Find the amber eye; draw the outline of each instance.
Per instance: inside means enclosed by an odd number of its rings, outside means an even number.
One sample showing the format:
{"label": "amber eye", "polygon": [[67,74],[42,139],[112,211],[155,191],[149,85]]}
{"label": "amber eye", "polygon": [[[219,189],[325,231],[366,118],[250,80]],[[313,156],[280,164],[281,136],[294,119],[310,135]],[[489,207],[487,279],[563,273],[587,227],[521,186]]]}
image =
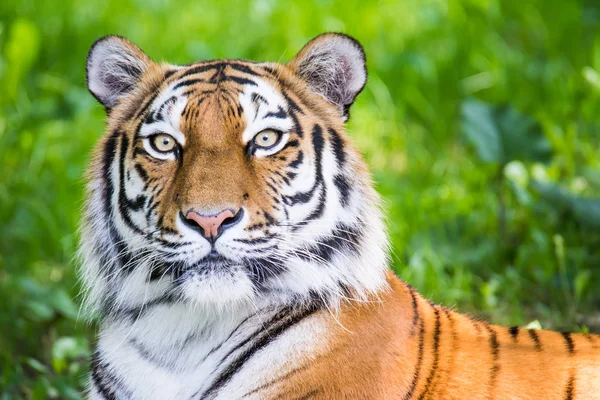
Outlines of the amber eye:
{"label": "amber eye", "polygon": [[255,146],[264,149],[268,149],[273,147],[278,144],[280,140],[282,135],[278,132],[273,130],[264,130],[256,135],[253,140]]}
{"label": "amber eye", "polygon": [[176,148],[177,144],[173,137],[165,133],[161,133],[153,136],[150,138],[150,142],[153,148],[157,151],[163,153],[167,153],[171,152]]}

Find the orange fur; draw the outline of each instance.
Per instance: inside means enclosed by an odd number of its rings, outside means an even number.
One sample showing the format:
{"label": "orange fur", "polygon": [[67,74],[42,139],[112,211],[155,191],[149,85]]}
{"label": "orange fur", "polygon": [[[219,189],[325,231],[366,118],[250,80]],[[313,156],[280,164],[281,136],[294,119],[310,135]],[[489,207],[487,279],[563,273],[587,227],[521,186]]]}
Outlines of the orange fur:
{"label": "orange fur", "polygon": [[520,329],[513,336],[508,329],[471,318],[425,300],[411,288],[389,272],[388,279],[391,290],[369,303],[345,303],[338,318],[325,317],[329,326],[327,346],[306,363],[294,366],[293,371],[263,387],[265,398],[303,398],[311,394],[314,398],[333,399],[585,399],[600,399],[600,336],[588,334],[565,334],[553,331]]}

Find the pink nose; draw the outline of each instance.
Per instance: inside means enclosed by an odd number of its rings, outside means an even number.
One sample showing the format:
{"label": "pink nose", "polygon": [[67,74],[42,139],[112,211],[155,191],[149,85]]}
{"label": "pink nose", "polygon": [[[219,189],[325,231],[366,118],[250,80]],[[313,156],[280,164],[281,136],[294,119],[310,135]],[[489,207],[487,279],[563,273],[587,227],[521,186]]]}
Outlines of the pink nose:
{"label": "pink nose", "polygon": [[216,215],[208,216],[199,214],[194,211],[189,211],[185,216],[189,222],[195,223],[202,230],[202,234],[208,239],[215,239],[224,231],[221,228],[229,227],[238,222],[241,216],[239,211],[236,215],[230,209],[225,209]]}

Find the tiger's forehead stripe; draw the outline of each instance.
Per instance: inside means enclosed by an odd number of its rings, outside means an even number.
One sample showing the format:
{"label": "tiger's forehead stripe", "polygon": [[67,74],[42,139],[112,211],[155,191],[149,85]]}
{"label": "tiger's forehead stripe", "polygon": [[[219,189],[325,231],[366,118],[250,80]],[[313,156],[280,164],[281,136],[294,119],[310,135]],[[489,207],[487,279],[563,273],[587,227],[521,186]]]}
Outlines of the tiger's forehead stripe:
{"label": "tiger's forehead stripe", "polygon": [[187,103],[187,97],[177,92],[173,85],[161,92],[159,96],[155,98],[146,117],[140,121],[136,133],[136,137],[147,137],[153,134],[162,133],[167,133],[174,137],[183,147],[186,142],[185,135],[180,131],[179,124],[180,118]]}
{"label": "tiger's forehead stripe", "polygon": [[[216,84],[227,81],[235,82],[239,84],[247,84],[254,85],[254,81],[243,76],[238,76],[246,74],[255,77],[269,77],[277,79],[280,74],[272,63],[259,63],[243,60],[212,60],[182,66],[174,65],[169,65],[156,72],[159,76],[154,76],[147,85],[144,97],[137,103],[131,104],[123,117],[123,121],[136,120],[144,117],[159,95],[164,92],[166,88],[174,84],[173,89],[188,89],[184,94],[198,93],[197,88],[190,88],[199,83],[211,83]],[[213,74],[209,77],[204,77],[209,73]],[[208,90],[205,94],[211,94]]]}
{"label": "tiger's forehead stripe", "polygon": [[269,84],[260,78],[254,80],[256,85],[252,87],[248,88],[239,95],[238,100],[243,110],[246,121],[246,128],[242,136],[242,142],[247,143],[260,131],[266,129],[274,129],[283,132],[288,132],[294,127],[294,123],[287,110],[288,106],[284,98]]}
{"label": "tiger's forehead stripe", "polygon": [[214,61],[165,71],[162,88],[154,92],[138,113],[140,120],[137,130],[137,136],[146,137],[159,132],[171,133],[182,146],[187,141],[179,126],[184,121],[201,118],[199,107],[209,96],[219,92],[219,102],[228,102],[223,108],[234,118],[244,118],[246,127],[241,138],[241,143],[246,144],[261,130],[270,129],[285,132],[293,130],[301,137],[303,132],[294,113],[300,111],[299,105],[279,88],[279,82],[273,80],[275,71],[264,64],[245,65],[237,61]]}

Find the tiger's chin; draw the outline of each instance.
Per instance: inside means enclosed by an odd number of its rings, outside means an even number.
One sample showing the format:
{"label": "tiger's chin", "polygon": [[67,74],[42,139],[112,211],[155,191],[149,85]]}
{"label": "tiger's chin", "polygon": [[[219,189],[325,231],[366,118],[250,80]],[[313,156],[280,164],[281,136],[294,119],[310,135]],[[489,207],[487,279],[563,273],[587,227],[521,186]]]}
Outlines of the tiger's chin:
{"label": "tiger's chin", "polygon": [[182,274],[178,279],[178,286],[183,299],[193,305],[208,309],[223,311],[254,303],[256,295],[254,286],[249,276],[243,271],[242,266],[236,266],[234,265],[227,268],[217,269],[213,269],[209,271],[197,270],[189,270]]}

